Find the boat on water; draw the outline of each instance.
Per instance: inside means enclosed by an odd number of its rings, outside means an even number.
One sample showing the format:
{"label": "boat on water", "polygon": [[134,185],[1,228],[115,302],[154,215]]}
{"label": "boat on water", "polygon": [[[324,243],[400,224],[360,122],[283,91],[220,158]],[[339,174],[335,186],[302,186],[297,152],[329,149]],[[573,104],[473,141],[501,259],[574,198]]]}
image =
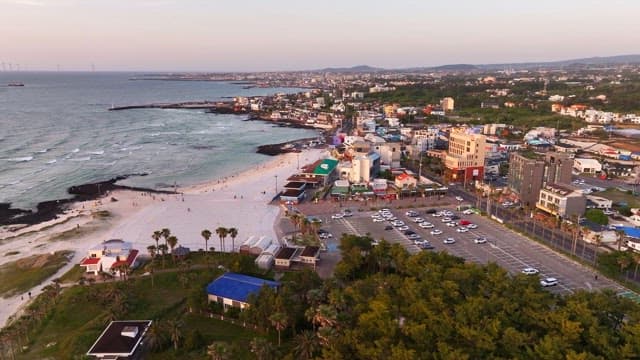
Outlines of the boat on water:
{"label": "boat on water", "polygon": [[19,82],[10,82],[10,83],[6,85],[12,87],[23,87],[24,85],[23,83]]}

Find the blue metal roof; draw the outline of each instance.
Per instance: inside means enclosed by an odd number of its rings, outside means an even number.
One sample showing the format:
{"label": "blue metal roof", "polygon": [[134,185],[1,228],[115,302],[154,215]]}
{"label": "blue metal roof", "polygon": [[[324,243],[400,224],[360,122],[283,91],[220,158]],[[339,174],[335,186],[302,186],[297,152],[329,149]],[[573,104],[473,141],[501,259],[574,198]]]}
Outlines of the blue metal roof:
{"label": "blue metal roof", "polygon": [[209,284],[206,289],[208,294],[222,297],[242,302],[247,302],[249,295],[259,292],[262,286],[266,285],[274,288],[280,285],[278,282],[266,280],[236,273],[225,273]]}
{"label": "blue metal roof", "polygon": [[639,228],[629,227],[621,227],[619,226],[615,229],[624,231],[627,236],[640,239],[640,230]]}

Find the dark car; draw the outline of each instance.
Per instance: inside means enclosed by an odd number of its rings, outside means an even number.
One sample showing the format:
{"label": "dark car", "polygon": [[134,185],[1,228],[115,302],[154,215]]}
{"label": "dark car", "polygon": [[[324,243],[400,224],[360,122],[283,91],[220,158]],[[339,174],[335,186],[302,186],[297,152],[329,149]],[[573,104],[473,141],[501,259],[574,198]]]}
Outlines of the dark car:
{"label": "dark car", "polygon": [[406,230],[405,232],[404,230],[404,235],[410,235],[415,234],[415,232],[411,230]]}
{"label": "dark car", "polygon": [[384,230],[393,230],[394,228],[394,227],[390,225],[386,225],[388,226],[385,226]]}
{"label": "dark car", "polygon": [[429,209],[424,212],[427,214],[433,214],[437,212],[439,210],[435,209]]}
{"label": "dark car", "polygon": [[326,233],[328,233],[328,231],[323,229],[319,229],[317,232],[318,235]]}
{"label": "dark car", "polygon": [[450,219],[455,220],[459,220],[460,218],[459,216],[455,215],[451,216],[450,215]]}

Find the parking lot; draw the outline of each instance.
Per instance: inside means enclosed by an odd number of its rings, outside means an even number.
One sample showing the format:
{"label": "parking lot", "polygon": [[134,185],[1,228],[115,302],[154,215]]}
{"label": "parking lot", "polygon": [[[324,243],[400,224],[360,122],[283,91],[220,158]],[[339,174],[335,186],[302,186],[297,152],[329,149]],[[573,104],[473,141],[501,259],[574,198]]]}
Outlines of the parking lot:
{"label": "parking lot", "polygon": [[[479,226],[475,229],[471,229],[467,232],[461,233],[457,232],[455,227],[448,227],[442,221],[442,217],[433,217],[425,212],[426,208],[416,209],[422,217],[444,233],[437,235],[430,235],[431,229],[420,228],[405,212],[409,209],[391,209],[393,215],[406,224],[412,230],[433,245],[434,249],[429,251],[444,251],[472,262],[483,264],[493,261],[513,274],[520,273],[524,268],[531,267],[539,270],[539,278],[552,277],[559,279],[559,284],[551,288],[553,292],[570,293],[578,289],[587,290],[609,288],[617,292],[627,290],[606,278],[596,278],[596,273],[592,270],[490,220],[475,214],[466,216],[455,210],[453,205],[438,210],[449,209],[462,220],[468,220]],[[391,243],[399,243],[411,253],[423,251],[396,228],[384,230],[391,223],[387,221],[373,222],[371,217],[375,211],[355,212],[353,216],[333,220],[329,214],[322,217],[323,228],[335,235],[332,241],[334,250],[340,235],[344,233],[363,236],[368,234],[374,239],[383,239]],[[480,237],[486,238],[487,243],[477,244],[473,240]],[[455,243],[446,245],[442,242],[448,238],[455,238]]]}

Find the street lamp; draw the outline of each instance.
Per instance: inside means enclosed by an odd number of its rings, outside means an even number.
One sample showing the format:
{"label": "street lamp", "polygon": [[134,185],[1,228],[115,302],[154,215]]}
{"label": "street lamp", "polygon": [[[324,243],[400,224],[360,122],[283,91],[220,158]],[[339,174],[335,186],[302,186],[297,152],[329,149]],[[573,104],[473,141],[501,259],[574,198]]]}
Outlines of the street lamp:
{"label": "street lamp", "polygon": [[277,180],[278,176],[276,175],[274,175],[275,179],[275,190],[277,196],[278,193],[278,189]]}

